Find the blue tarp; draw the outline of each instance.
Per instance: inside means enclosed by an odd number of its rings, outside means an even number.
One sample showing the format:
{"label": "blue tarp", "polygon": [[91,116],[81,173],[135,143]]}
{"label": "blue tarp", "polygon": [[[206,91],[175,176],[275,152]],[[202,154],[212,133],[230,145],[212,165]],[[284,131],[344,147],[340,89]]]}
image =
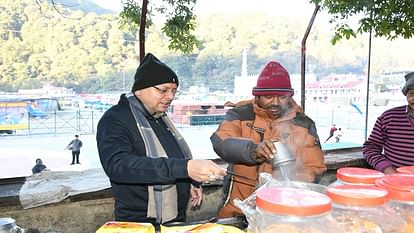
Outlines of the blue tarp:
{"label": "blue tarp", "polygon": [[353,106],[362,116],[363,113],[359,107],[354,103],[351,103],[352,108]]}

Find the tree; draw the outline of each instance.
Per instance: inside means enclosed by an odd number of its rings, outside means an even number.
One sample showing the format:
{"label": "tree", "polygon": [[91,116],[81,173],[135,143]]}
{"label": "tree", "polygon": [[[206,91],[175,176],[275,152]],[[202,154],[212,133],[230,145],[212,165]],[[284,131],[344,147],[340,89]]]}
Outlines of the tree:
{"label": "tree", "polygon": [[[166,16],[166,21],[162,30],[169,39],[169,44],[168,48],[172,50],[179,50],[186,54],[191,53],[195,47],[199,47],[200,43],[195,36],[190,33],[196,28],[195,19],[195,15],[193,14],[193,10],[196,0],[165,0],[159,1],[159,5],[154,4],[154,10],[164,16]],[[135,32],[139,29],[140,60],[142,60],[145,54],[145,29],[154,24],[152,19],[153,13],[152,8],[148,8],[149,0],[142,0],[141,7],[136,0],[126,0],[123,4],[123,10],[120,14],[121,20],[121,25]]]}
{"label": "tree", "polygon": [[[413,0],[389,0],[387,1],[381,0],[311,0],[309,1],[321,6],[321,8],[327,10],[332,16],[330,23],[335,24],[335,34],[331,41],[334,44],[343,38],[349,39],[351,36],[354,37],[358,34],[371,31],[375,37],[384,37],[390,40],[400,37],[408,39],[414,36],[414,9],[412,6],[414,2]],[[354,16],[360,19],[356,25],[352,25]]]}

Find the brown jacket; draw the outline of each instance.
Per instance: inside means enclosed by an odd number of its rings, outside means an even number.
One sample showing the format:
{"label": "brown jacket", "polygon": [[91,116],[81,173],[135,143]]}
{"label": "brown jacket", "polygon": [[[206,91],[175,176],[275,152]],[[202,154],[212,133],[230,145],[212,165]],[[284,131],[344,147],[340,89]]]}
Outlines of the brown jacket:
{"label": "brown jacket", "polygon": [[[294,102],[292,110],[282,118],[273,120],[270,112],[259,107],[254,100],[246,101],[227,111],[226,116],[216,132],[211,137],[211,142],[216,153],[224,160],[230,163],[229,169],[236,173],[242,174],[257,181],[259,173],[264,172],[272,172],[271,164],[267,162],[259,163],[254,156],[257,145],[262,141],[266,139],[274,139],[278,138],[286,142],[290,150],[296,157],[297,164],[301,164],[296,172],[297,179],[306,182],[314,182],[317,176],[323,173],[326,169],[318,135],[317,134],[315,124],[311,119],[304,114],[302,109]],[[251,195],[255,190],[257,183],[241,178],[233,176],[234,177],[226,177],[224,184],[224,193],[223,206],[219,212],[219,217],[223,218],[243,215],[241,211],[232,203],[235,198],[243,200]]]}

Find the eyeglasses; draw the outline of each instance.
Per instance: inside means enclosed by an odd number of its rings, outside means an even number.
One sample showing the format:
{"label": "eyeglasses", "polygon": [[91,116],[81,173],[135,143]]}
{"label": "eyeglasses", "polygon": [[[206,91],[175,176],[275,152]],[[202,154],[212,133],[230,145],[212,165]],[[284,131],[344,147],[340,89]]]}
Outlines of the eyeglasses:
{"label": "eyeglasses", "polygon": [[164,88],[160,88],[155,86],[151,86],[154,88],[158,90],[161,94],[165,95],[169,92],[171,92],[171,94],[175,95],[179,93],[180,92],[176,89]]}

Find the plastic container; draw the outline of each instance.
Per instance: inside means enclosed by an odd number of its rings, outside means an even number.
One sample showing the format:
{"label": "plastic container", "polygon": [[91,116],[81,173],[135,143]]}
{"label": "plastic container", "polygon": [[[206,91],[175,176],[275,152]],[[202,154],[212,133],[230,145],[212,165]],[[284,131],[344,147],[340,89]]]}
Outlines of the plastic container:
{"label": "plastic container", "polygon": [[258,189],[252,194],[248,197],[243,200],[237,199],[233,200],[236,206],[241,209],[245,216],[248,222],[247,232],[259,232],[256,222],[258,214],[259,213],[256,207],[256,193],[263,189],[276,188],[284,187],[282,188],[294,188],[300,191],[305,190],[309,190],[317,192],[323,194],[325,197],[325,191],[327,187],[319,184],[309,183],[305,182],[289,181],[281,181],[276,179],[269,173],[260,173],[259,176]]}
{"label": "plastic container", "polygon": [[138,232],[143,233],[156,233],[155,229],[153,225],[149,223],[126,222],[116,221],[110,221],[108,222],[107,222],[99,228],[96,232],[97,233],[121,233],[119,232],[126,233],[134,233]]}
{"label": "plastic container", "polygon": [[400,167],[396,169],[398,173],[410,174],[414,175],[414,166],[402,166],[404,167]]}
{"label": "plastic container", "polygon": [[375,181],[385,176],[385,174],[379,171],[371,169],[355,167],[344,167],[337,170],[336,178],[337,176],[337,181],[336,181],[329,186],[333,186],[346,184],[359,185],[368,185],[375,186]]}
{"label": "plastic container", "polygon": [[388,192],[388,202],[387,204],[395,213],[406,221],[406,225],[405,226],[406,232],[414,232],[414,175],[396,173],[398,174],[394,174],[388,175],[376,181],[377,186],[386,189]]}
{"label": "plastic container", "polygon": [[343,227],[347,233],[379,233],[409,233],[404,230],[405,221],[398,216],[387,210],[386,205],[388,192],[384,189],[375,186],[359,185],[339,185],[337,186],[329,187],[327,190],[327,195],[332,199],[333,205],[332,215]]}
{"label": "plastic container", "polygon": [[209,223],[203,223],[205,224],[200,224],[184,226],[173,226],[169,227],[161,226],[161,233],[209,233],[207,232],[216,233],[244,233],[246,232],[237,228],[238,227],[223,225],[225,224]]}
{"label": "plastic container", "polygon": [[330,198],[323,194],[314,191],[303,189],[288,187],[271,187],[258,190],[256,194],[256,215],[254,217],[255,228],[250,228],[251,232],[267,233],[282,232],[303,233],[301,232],[314,233],[326,233],[331,232],[339,233],[344,232],[337,222],[329,215],[332,207]]}

